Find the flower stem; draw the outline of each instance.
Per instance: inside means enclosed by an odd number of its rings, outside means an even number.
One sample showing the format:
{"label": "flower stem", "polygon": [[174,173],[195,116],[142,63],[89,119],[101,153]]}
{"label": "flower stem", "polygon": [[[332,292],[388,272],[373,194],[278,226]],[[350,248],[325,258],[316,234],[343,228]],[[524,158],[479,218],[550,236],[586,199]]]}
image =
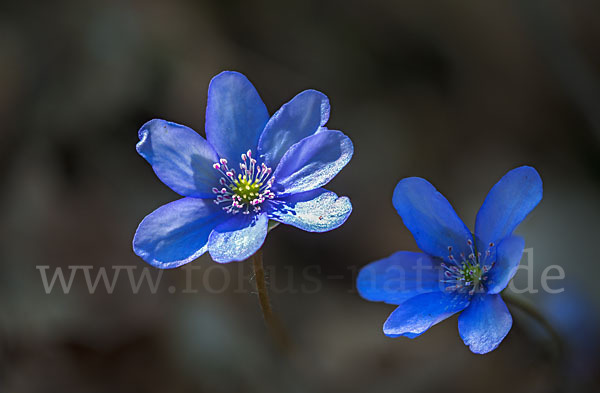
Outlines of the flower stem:
{"label": "flower stem", "polygon": [[505,291],[502,294],[503,299],[509,304],[518,308],[534,319],[546,329],[555,345],[555,353],[557,360],[561,359],[564,354],[564,343],[561,336],[550,322],[530,303],[524,300],[522,297],[516,296]]}
{"label": "flower stem", "polygon": [[260,305],[265,322],[273,338],[282,351],[287,353],[291,351],[291,347],[289,339],[280,321],[273,313],[270,302],[265,277],[265,273],[263,265],[262,247],[252,256],[256,285]]}

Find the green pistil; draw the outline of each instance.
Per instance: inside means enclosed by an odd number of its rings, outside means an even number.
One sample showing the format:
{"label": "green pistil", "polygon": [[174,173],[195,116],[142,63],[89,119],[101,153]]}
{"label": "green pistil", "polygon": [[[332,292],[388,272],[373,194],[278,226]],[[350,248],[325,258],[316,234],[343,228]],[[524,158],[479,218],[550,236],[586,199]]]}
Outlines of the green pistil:
{"label": "green pistil", "polygon": [[483,272],[482,268],[477,264],[472,265],[468,263],[463,263],[460,269],[460,273],[461,273],[466,282],[471,282],[476,288],[480,282],[482,278]]}
{"label": "green pistil", "polygon": [[231,190],[240,198],[242,203],[249,203],[259,197],[260,191],[260,187],[264,184],[254,181],[250,181],[246,176],[238,175],[237,179],[233,180],[234,185]]}

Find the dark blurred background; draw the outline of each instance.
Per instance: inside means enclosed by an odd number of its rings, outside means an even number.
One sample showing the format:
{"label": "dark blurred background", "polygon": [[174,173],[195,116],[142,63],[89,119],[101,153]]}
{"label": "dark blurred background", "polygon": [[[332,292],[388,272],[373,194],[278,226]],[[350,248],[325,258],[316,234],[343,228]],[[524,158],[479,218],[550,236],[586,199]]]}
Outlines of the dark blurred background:
{"label": "dark blurred background", "polygon": [[[600,386],[598,362],[600,175],[600,2],[590,0],[382,1],[144,1],[2,2],[0,14],[0,392],[507,392],[597,392]],[[254,83],[271,113],[303,89],[314,88],[327,93],[333,106],[328,127],[343,130],[355,142],[355,157],[327,188],[350,197],[355,210],[344,226],[326,234],[311,234],[283,225],[269,234],[264,250],[274,308],[288,329],[296,347],[291,357],[283,357],[267,334],[257,302],[249,262],[215,266],[207,255],[190,264],[198,270],[177,269],[163,272],[156,292],[143,285],[136,295],[127,280],[129,270],[138,277],[148,265],[132,253],[131,241],[139,220],[156,208],[176,198],[135,151],[138,127],[151,118],[163,118],[188,125],[202,134],[209,79],[224,69],[241,71]],[[536,167],[544,181],[544,200],[518,229],[534,253],[533,277],[537,290],[544,267],[558,263],[566,270],[565,291],[558,295],[532,294],[527,298],[556,323],[568,347],[563,358],[556,360],[547,333],[525,314],[515,312],[513,329],[498,349],[485,356],[472,355],[458,336],[455,316],[416,340],[385,338],[380,327],[394,306],[364,302],[352,288],[357,268],[400,249],[417,250],[414,241],[391,206],[391,193],[397,181],[406,176],[424,176],[445,195],[470,227],[488,190],[507,171],[524,163]],[[76,272],[68,295],[57,286],[47,295],[40,276],[75,266],[89,266]],[[90,295],[82,272],[87,268],[93,279],[102,267],[111,275],[116,266],[125,266],[112,294],[101,285]],[[185,293],[190,279],[197,293]],[[154,279],[160,271],[148,267]]]}

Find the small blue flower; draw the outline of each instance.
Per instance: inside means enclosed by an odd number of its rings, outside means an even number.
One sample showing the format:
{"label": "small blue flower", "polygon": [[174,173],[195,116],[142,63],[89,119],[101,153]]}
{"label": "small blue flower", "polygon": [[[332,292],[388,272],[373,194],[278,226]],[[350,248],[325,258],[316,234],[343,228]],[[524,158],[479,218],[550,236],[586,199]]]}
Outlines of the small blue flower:
{"label": "small blue flower", "polygon": [[159,179],[183,198],[162,206],[143,219],[134,235],[133,246],[135,253],[152,265],[161,268],[174,268],[190,262],[208,251],[215,262],[225,263],[247,259],[261,247],[267,234],[270,219],[311,232],[324,232],[338,227],[345,222],[352,210],[350,200],[322,188],[349,162],[353,153],[352,141],[340,131],[325,128],[330,109],[328,98],[316,90],[307,90],[299,94],[270,117],[264,104],[254,87],[245,76],[236,72],[223,72],[212,79],[209,87],[205,127],[206,139],[188,127],[162,120],[152,120],[141,126],[137,152],[149,162]]}
{"label": "small blue flower", "polygon": [[418,177],[405,178],[398,183],[393,194],[393,204],[404,223],[411,232],[423,253],[401,251],[365,266],[358,275],[357,286],[360,295],[367,300],[399,305],[384,323],[383,330],[387,336],[415,338],[437,323],[461,311],[458,322],[460,336],[472,352],[482,354],[494,350],[508,333],[512,325],[512,317],[499,293],[505,288],[516,272],[524,249],[524,239],[511,233],[542,199],[542,180],[534,168],[523,166],[510,171],[491,189],[477,215],[474,236],[457,215],[448,201],[427,181]]}

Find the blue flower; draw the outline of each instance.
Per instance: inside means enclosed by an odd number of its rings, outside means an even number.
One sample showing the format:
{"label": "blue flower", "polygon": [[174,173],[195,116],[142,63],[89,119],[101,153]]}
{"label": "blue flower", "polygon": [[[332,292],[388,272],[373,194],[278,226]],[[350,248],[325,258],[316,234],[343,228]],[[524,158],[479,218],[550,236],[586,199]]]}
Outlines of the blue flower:
{"label": "blue flower", "polygon": [[329,130],[325,127],[330,111],[328,98],[316,90],[307,90],[299,94],[270,117],[264,104],[254,87],[245,76],[236,72],[223,72],[212,79],[209,87],[205,127],[206,139],[188,127],[158,119],[147,122],[139,131],[138,153],[149,162],[159,179],[183,198],[160,207],[142,220],[134,236],[133,247],[135,253],[152,265],[161,268],[175,268],[192,261],[208,251],[214,261],[222,263],[247,259],[261,247],[267,234],[270,219],[311,232],[324,232],[338,227],[345,222],[352,210],[350,200],[322,188],[349,162],[353,153],[352,141],[340,131]]}
{"label": "blue flower", "polygon": [[386,336],[415,338],[434,325],[458,312],[462,312],[458,319],[459,334],[474,353],[486,353],[496,348],[508,333],[512,325],[512,318],[500,294],[515,274],[524,249],[524,239],[511,233],[542,199],[542,180],[534,168],[523,166],[510,171],[491,189],[477,215],[474,236],[457,215],[448,201],[427,181],[418,177],[405,178],[398,183],[393,194],[393,204],[404,223],[411,232],[423,253],[401,251],[365,266],[357,277],[357,289],[364,299],[398,305],[383,325]]}

